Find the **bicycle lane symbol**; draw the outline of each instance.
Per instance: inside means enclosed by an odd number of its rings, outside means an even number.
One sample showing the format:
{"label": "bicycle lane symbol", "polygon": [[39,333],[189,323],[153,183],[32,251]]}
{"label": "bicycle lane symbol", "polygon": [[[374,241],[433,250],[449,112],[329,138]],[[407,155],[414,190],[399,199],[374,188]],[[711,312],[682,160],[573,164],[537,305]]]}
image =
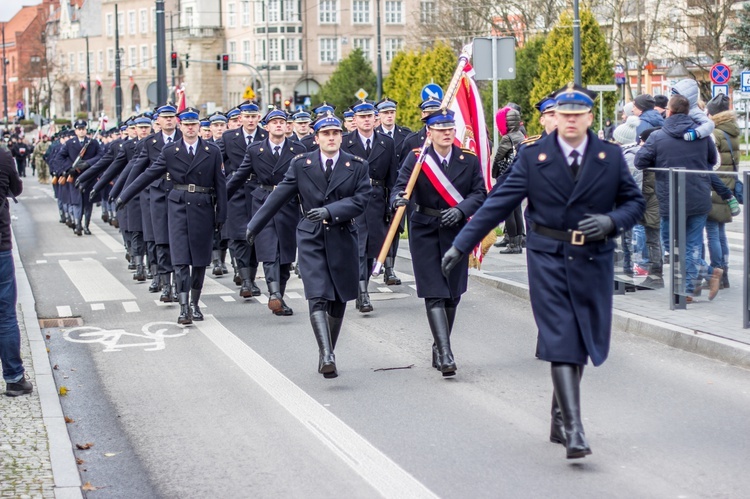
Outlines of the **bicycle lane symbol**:
{"label": "bicycle lane symbol", "polygon": [[[109,329],[87,326],[72,328],[63,332],[64,338],[68,341],[78,343],[102,343],[105,347],[103,352],[118,352],[126,348],[132,348],[143,347],[144,351],[156,351],[166,349],[165,338],[184,336],[188,333],[188,329],[172,322],[152,322],[144,325],[141,329],[141,333],[131,333],[121,329]],[[132,340],[134,339],[142,341],[120,343],[122,340]]]}

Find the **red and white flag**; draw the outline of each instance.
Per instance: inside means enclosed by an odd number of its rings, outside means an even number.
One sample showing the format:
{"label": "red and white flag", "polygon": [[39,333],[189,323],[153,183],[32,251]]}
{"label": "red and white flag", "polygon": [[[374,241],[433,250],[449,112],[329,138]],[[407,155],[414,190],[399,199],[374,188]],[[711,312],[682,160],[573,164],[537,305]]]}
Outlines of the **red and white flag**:
{"label": "red and white flag", "polygon": [[449,109],[455,112],[456,130],[455,145],[473,151],[479,160],[482,170],[487,191],[491,190],[491,151],[488,133],[479,91],[474,80],[474,70],[470,64],[466,64],[454,98]]}
{"label": "red and white flag", "polygon": [[177,102],[177,113],[182,112],[186,107],[186,99],[184,85],[179,86],[175,87],[175,99]]}

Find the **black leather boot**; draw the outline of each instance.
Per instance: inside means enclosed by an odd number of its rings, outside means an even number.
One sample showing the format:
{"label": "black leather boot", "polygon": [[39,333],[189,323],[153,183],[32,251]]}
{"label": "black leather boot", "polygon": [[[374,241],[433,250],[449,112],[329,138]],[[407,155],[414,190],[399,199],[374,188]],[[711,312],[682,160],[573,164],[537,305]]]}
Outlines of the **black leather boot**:
{"label": "black leather boot", "polygon": [[261,291],[259,287],[255,284],[255,280],[257,272],[257,267],[249,267],[250,271],[250,288],[252,292],[252,296],[259,296],[261,295]]}
{"label": "black leather boot", "polygon": [[171,273],[172,287],[172,299],[173,303],[178,301],[177,280],[176,280],[174,272]]}
{"label": "black leather boot", "polygon": [[136,270],[133,276],[133,279],[139,282],[146,282],[146,276],[144,262],[144,256],[135,256]]}
{"label": "black leather boot", "polygon": [[80,221],[77,221],[75,225],[74,230],[75,235],[80,236],[82,236],[83,232],[82,226]]}
{"label": "black leather boot", "polygon": [[329,328],[331,340],[331,349],[335,350],[337,342],[343,322],[343,318],[336,318],[327,314],[327,317]]}
{"label": "black leather boot", "polygon": [[152,264],[149,265],[146,261],[144,264],[146,272],[146,278],[149,279],[153,279],[154,275],[153,271],[154,265]]}
{"label": "black leather boot", "polygon": [[226,265],[226,261],[227,249],[224,249],[220,250],[220,267],[223,275],[228,274],[228,269]]}
{"label": "black leather boot", "polygon": [[268,307],[271,311],[275,313],[282,310],[282,305],[283,299],[280,292],[280,284],[277,282],[268,282],[269,298]]}
{"label": "black leather boot", "polygon": [[242,282],[239,272],[239,268],[237,264],[236,259],[232,258],[232,263],[234,274],[233,280],[235,284],[235,285],[239,286],[243,283]]}
{"label": "black leather boot", "polygon": [[510,238],[510,241],[505,249],[499,251],[500,254],[518,254],[522,253],[521,240],[523,236],[515,236]]}
{"label": "black leather boot", "polygon": [[104,223],[108,223],[109,221],[109,216],[108,212],[104,211],[101,215],[101,218]]}
{"label": "black leather boot", "polygon": [[253,296],[251,283],[250,279],[251,269],[246,267],[239,269],[239,273],[241,280],[241,287],[239,293],[242,298],[248,298]]}
{"label": "black leather boot", "polygon": [[[281,316],[293,316],[293,309],[288,306],[285,302],[283,298],[285,293],[286,286],[279,283],[269,283],[269,292],[270,294],[271,284],[278,284],[278,292],[280,303],[280,307],[277,311],[272,309],[274,315]],[[269,308],[271,308],[270,303],[271,300],[269,298]]]}
{"label": "black leather boot", "polygon": [[160,301],[165,303],[169,303],[173,302],[172,295],[171,274],[161,274],[160,277],[160,281],[162,288],[162,293],[160,297]]}
{"label": "black leather boot", "polygon": [[59,210],[59,217],[60,215],[59,223],[66,224],[67,221],[66,220],[65,213],[61,210]]}
{"label": "black leather boot", "polygon": [[580,402],[580,374],[578,365],[559,363],[551,363],[551,372],[554,390],[564,425],[566,453],[568,459],[582,458],[592,453],[585,436],[581,419]]}
{"label": "black leather boot", "polygon": [[[556,394],[553,389],[551,412],[550,442],[565,445],[566,442],[564,425],[562,414],[557,402]],[[584,367],[584,365],[578,366],[579,380],[582,378]]]}
{"label": "black leather boot", "polygon": [[328,322],[326,311],[315,311],[310,314],[310,318],[313,330],[319,349],[319,359],[318,372],[324,375],[325,378],[333,378],[337,377],[337,371]]}
{"label": "black leather boot", "polygon": [[200,309],[199,302],[201,294],[201,289],[191,289],[191,302],[190,307],[193,320],[198,321],[203,321],[204,317]]}
{"label": "black leather boot", "polygon": [[177,323],[183,325],[192,324],[192,317],[190,309],[188,302],[188,292],[180,292],[179,294],[180,314]]}
{"label": "black leather boot", "polygon": [[396,275],[393,269],[394,263],[394,259],[391,257],[386,257],[385,261],[384,272],[384,283],[387,285],[401,285],[401,281]]}
{"label": "black leather boot", "polygon": [[507,247],[510,241],[510,238],[506,232],[503,237],[503,238],[499,240],[492,245],[495,247]]}
{"label": "black leather boot", "polygon": [[147,290],[151,293],[155,293],[159,291],[160,287],[160,277],[157,271],[157,265],[151,265],[152,282]]}
{"label": "black leather boot", "polygon": [[217,276],[222,276],[223,274],[220,264],[220,250],[213,250],[212,255],[212,275]]}
{"label": "black leather boot", "polygon": [[358,310],[362,313],[368,313],[373,311],[373,307],[370,301],[370,298],[368,293],[367,284],[367,280],[359,280],[359,296],[357,301],[359,306],[358,305]]}
{"label": "black leather boot", "polygon": [[427,309],[427,317],[437,350],[437,367],[443,374],[443,376],[454,376],[457,369],[450,344],[450,331],[448,318],[446,313],[446,309],[440,306],[435,306]]}

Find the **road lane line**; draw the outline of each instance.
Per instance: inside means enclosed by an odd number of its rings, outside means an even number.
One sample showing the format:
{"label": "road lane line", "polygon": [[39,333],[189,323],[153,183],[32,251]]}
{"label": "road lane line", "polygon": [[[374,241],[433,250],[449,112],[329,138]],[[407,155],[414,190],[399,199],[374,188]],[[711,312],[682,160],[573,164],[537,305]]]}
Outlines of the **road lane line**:
{"label": "road lane line", "polygon": [[105,304],[101,303],[92,303],[91,306],[92,311],[94,311],[105,310]]}
{"label": "road lane line", "polygon": [[123,302],[122,304],[126,313],[133,313],[140,312],[140,309],[138,305],[135,301],[126,301],[128,302]]}
{"label": "road lane line", "polygon": [[[231,289],[218,282],[214,279],[205,279],[202,291],[202,296],[212,295],[231,294],[235,292]],[[232,281],[227,280],[228,283]]]}
{"label": "road lane line", "polygon": [[74,252],[57,252],[43,253],[43,256],[49,257],[70,256],[75,256],[88,255],[97,254],[97,251],[78,251]]}
{"label": "road lane line", "polygon": [[59,260],[60,265],[86,302],[137,300],[135,296],[98,261],[77,261]]}
{"label": "road lane line", "polygon": [[48,263],[48,260],[36,260],[36,264],[44,264]]}
{"label": "road lane line", "polygon": [[111,236],[102,229],[95,223],[94,223],[89,226],[92,233],[95,237],[112,251],[119,253],[124,253],[125,249],[123,243]]}
{"label": "road lane line", "polygon": [[383,496],[389,498],[407,497],[412,498],[436,498],[437,496],[413,476],[398,465],[340,419],[319,403],[270,364],[261,356],[220,323],[213,315],[206,315],[203,322],[195,323],[196,327],[255,382],[324,444]]}
{"label": "road lane line", "polygon": [[58,317],[71,317],[72,315],[72,311],[70,306],[57,306],[56,308],[58,313]]}
{"label": "road lane line", "polygon": [[299,293],[292,291],[288,291],[290,292],[286,292],[285,296],[292,299],[301,299],[302,297]]}
{"label": "road lane line", "polygon": [[225,302],[235,302],[236,300],[233,296],[223,295],[222,294],[221,299]]}

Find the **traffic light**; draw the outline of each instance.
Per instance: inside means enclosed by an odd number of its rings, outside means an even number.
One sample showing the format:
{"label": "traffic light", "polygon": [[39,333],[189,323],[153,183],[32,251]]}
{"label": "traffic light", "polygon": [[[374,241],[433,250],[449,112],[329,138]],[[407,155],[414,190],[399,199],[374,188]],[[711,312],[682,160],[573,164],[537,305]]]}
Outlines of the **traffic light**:
{"label": "traffic light", "polygon": [[217,70],[221,70],[222,69],[221,67],[222,55],[217,55],[216,57],[217,63],[217,67],[216,65]]}
{"label": "traffic light", "polygon": [[287,110],[291,110],[291,107],[292,103],[291,99],[287,99],[284,101],[284,105]]}
{"label": "traffic light", "polygon": [[189,68],[189,62],[190,56],[189,54],[185,54],[185,67],[186,69]]}
{"label": "traffic light", "polygon": [[171,52],[171,68],[173,69],[177,69],[178,65],[178,56],[177,52]]}
{"label": "traffic light", "polygon": [[229,55],[227,54],[223,54],[222,53],[221,60],[222,71],[228,71],[229,67]]}

